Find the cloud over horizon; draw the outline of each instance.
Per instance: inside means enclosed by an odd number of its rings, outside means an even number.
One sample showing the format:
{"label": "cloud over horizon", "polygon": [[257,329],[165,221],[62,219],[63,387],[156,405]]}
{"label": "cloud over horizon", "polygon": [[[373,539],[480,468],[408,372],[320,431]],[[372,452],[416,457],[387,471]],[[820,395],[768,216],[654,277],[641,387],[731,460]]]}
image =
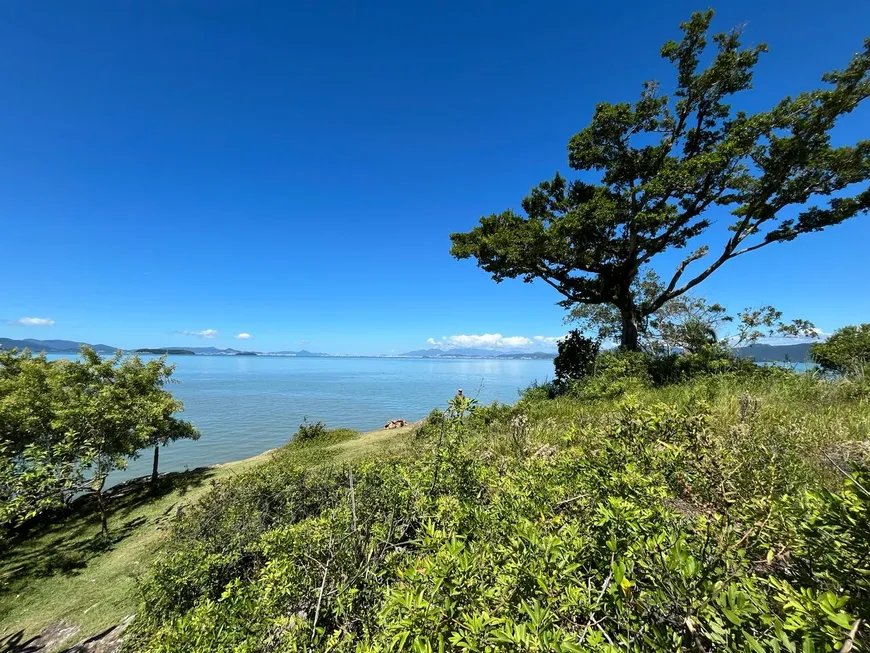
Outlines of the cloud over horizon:
{"label": "cloud over horizon", "polygon": [[243,332],[238,334],[234,337],[237,339],[244,340],[250,339],[253,337],[250,333]]}
{"label": "cloud over horizon", "polygon": [[8,320],[7,324],[11,326],[53,326],[55,323],[54,319],[37,317],[22,317],[16,320]]}
{"label": "cloud over horizon", "polygon": [[531,338],[520,336],[505,336],[499,333],[490,334],[465,334],[444,336],[439,340],[428,338],[426,342],[432,347],[447,350],[462,348],[489,349],[493,350],[504,349],[520,349],[537,348],[554,349],[560,337],[535,336]]}
{"label": "cloud over horizon", "polygon": [[194,336],[209,339],[213,339],[219,336],[219,331],[212,329],[204,329],[206,330],[198,331],[182,330],[178,331],[179,334],[189,336]]}

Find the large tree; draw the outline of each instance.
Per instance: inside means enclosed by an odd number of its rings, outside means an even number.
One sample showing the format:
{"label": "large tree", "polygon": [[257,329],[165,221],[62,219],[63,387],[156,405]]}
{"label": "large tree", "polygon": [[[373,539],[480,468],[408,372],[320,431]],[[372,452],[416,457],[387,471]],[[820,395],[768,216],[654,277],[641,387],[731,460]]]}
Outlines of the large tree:
{"label": "large tree", "polygon": [[[846,68],[822,76],[827,87],[785,98],[769,110],[753,114],[731,109],[731,96],[751,88],[754,68],[767,46],[742,47],[738,30],[711,35],[716,51],[707,57],[708,33],[714,12],[695,13],[682,27],[683,39],[666,43],[660,52],[676,69],[676,85],[671,95],[663,94],[657,82],[646,82],[637,103],[597,104],[591,123],[569,140],[569,167],[597,175],[597,181],[568,180],[559,174],[535,187],[522,203],[525,215],[510,210],[484,217],[471,232],[451,234],[453,256],[461,259],[471,257],[498,282],[506,278],[541,279],[563,295],[562,305],[611,305],[621,313],[621,347],[637,350],[639,324],[667,302],[694,288],[729,260],[764,247],[837,224],[870,209],[870,189],[862,184],[870,178],[870,140],[839,147],[831,145],[831,131],[840,117],[854,110],[870,93],[870,38]],[[641,268],[663,253],[692,245],[693,250],[676,266],[659,294],[639,299],[632,290]],[[728,239],[713,252],[710,244],[694,244],[712,226],[711,211],[731,214]]]}

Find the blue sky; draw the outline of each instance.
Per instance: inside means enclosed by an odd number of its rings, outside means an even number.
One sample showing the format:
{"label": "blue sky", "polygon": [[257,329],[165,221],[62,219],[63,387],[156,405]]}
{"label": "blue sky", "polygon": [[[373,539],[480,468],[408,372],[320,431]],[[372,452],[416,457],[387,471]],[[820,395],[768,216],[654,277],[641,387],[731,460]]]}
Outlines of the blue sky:
{"label": "blue sky", "polygon": [[[698,3],[484,2],[223,2],[212,0],[21,2],[0,5],[0,217],[5,238],[0,259],[0,334],[7,337],[67,338],[127,347],[177,345],[239,346],[238,333],[251,334],[246,347],[267,350],[302,348],[333,353],[383,353],[425,347],[427,339],[492,334],[530,339],[564,334],[557,293],[543,284],[495,283],[471,261],[457,262],[448,255],[450,232],[470,229],[481,215],[516,206],[533,185],[567,168],[565,144],[588,121],[597,101],[634,101],[644,79],[674,79],[657,52]],[[870,221],[865,215],[826,232],[772,247],[730,262],[700,287],[701,293],[734,309],[773,303],[789,316],[809,318],[825,331],[870,319],[867,255]],[[757,69],[756,90],[739,100],[745,109],[764,109],[783,96],[816,87],[823,72],[845,65],[870,32],[870,2],[742,1],[718,2],[716,28],[745,23],[746,42],[766,41],[771,49]],[[845,119],[836,135],[843,143],[870,137],[870,106]],[[672,256],[657,263],[664,274],[676,264]],[[27,316],[52,323],[12,325]]]}

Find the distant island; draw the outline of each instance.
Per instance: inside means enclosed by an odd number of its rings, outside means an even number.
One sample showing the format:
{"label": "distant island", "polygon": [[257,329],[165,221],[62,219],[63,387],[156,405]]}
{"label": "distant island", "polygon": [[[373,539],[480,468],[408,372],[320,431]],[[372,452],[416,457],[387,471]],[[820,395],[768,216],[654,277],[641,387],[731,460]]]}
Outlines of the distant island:
{"label": "distant island", "polygon": [[398,356],[403,357],[428,358],[469,358],[522,359],[551,360],[555,358],[556,353],[540,352],[526,352],[516,351],[501,353],[483,349],[461,348],[446,350],[436,349],[419,350],[411,351]]}
{"label": "distant island", "polygon": [[[177,347],[189,350],[197,355],[220,356],[250,355],[265,356],[282,356],[305,357],[325,357],[332,356],[329,354],[309,352],[305,350],[293,351],[259,352],[260,351],[239,350],[231,348],[222,349],[211,346],[209,347]],[[169,347],[170,349],[176,347]]]}
{"label": "distant island", "polygon": [[758,362],[782,362],[803,363],[811,360],[810,353],[810,348],[813,343],[807,342],[782,345],[756,344],[744,347],[735,348],[734,353],[741,358],[750,358]]}
{"label": "distant island", "polygon": [[134,350],[134,353],[142,353],[160,355],[195,355],[195,352],[187,349],[169,348],[158,349],[144,348]]}
{"label": "distant island", "polygon": [[[805,342],[781,345],[755,344],[748,346],[735,348],[734,352],[737,357],[751,359],[757,362],[785,362],[802,363],[810,360],[810,342]],[[431,358],[447,359],[456,358],[522,359],[551,360],[555,357],[556,353],[540,352],[529,353],[516,351],[504,353],[499,353],[483,349],[461,348],[446,350],[436,349],[429,349],[412,351],[399,355],[400,357]]]}
{"label": "distant island", "polygon": [[[133,353],[165,355],[235,356],[313,357],[336,357],[331,354],[311,352],[306,350],[292,351],[286,350],[271,352],[243,351],[230,348],[173,346],[128,350],[103,344],[89,345],[99,354],[113,354],[118,351],[129,351]],[[552,360],[557,355],[553,352],[528,352],[516,351],[500,352],[483,349],[459,348],[446,350],[431,348],[411,351],[386,357],[457,359],[479,358],[484,359],[540,360]],[[785,362],[802,363],[810,360],[810,342],[780,345],[758,344],[734,348],[735,355],[741,358],[750,358],[758,362]],[[0,349],[24,349],[52,354],[75,354],[85,343],[66,340],[49,340],[0,338]],[[361,356],[375,358],[380,356]]]}

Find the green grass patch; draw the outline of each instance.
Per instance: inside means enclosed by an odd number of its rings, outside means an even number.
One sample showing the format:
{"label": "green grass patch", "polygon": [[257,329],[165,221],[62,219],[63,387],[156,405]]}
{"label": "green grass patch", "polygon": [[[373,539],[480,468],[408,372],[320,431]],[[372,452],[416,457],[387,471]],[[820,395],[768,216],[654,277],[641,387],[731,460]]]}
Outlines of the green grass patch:
{"label": "green grass patch", "polygon": [[91,636],[117,624],[133,611],[133,593],[136,575],[142,574],[159,550],[171,520],[184,506],[205,492],[211,480],[231,472],[232,466],[164,475],[156,493],[144,482],[134,481],[112,489],[109,502],[110,535],[101,538],[99,516],[88,502],[76,502],[71,513],[43,520],[8,544],[0,563],[0,630],[7,635],[20,631],[31,637],[47,626],[59,622],[80,627],[75,637]]}

